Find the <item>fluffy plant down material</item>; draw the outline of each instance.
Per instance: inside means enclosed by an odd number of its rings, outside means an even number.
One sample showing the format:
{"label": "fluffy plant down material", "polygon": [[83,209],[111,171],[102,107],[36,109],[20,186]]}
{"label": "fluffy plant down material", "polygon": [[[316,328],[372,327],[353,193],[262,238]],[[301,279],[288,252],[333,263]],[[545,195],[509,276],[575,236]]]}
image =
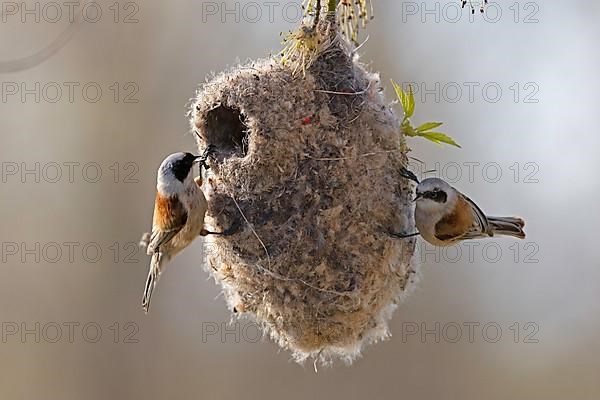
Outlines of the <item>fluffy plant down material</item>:
{"label": "fluffy plant down material", "polygon": [[416,281],[416,269],[413,263],[415,239],[398,240],[389,236],[388,231],[415,232],[410,183],[400,176],[400,168],[407,163],[405,140],[400,137],[399,120],[383,97],[379,76],[368,72],[342,40],[337,38],[318,58],[303,76],[296,76],[276,59],[259,60],[218,75],[201,86],[191,111],[193,128],[197,131],[200,151],[210,144],[218,147],[203,186],[208,200],[207,227],[214,231],[224,230],[239,222],[240,227],[236,234],[226,237],[208,236],[205,248],[207,269],[222,287],[229,308],[239,316],[248,316],[282,347],[290,350],[299,362],[311,357],[320,362],[329,362],[338,357],[349,362],[356,358],[365,344],[388,337],[388,322],[393,311]]}

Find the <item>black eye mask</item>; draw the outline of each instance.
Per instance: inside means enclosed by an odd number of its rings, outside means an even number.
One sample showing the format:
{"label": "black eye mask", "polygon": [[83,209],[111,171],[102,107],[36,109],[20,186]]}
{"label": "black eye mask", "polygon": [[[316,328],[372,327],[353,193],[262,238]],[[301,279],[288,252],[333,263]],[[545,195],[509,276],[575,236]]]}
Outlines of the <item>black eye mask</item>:
{"label": "black eye mask", "polygon": [[424,193],[422,197],[430,199],[438,203],[444,204],[447,200],[447,194],[443,191],[437,190],[439,191],[429,191]]}
{"label": "black eye mask", "polygon": [[193,154],[187,153],[184,158],[175,162],[171,167],[172,171],[175,176],[179,181],[184,182],[190,171],[196,158]]}

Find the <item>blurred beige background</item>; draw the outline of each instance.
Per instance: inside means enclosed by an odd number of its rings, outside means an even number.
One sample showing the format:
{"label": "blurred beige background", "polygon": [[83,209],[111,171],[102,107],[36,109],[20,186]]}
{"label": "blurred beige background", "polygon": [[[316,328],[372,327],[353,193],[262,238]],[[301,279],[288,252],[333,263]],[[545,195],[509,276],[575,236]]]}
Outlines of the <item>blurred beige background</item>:
{"label": "blurred beige background", "polygon": [[[600,322],[599,257],[597,253],[599,139],[595,119],[599,106],[598,2],[582,1],[493,2],[486,17],[456,14],[458,0],[423,3],[375,0],[375,19],[368,29],[369,41],[361,48],[362,60],[381,72],[389,101],[393,100],[388,80],[413,81],[430,92],[418,100],[415,121],[439,120],[463,149],[443,147],[410,138],[416,169],[437,169],[492,214],[519,214],[527,219],[527,242],[502,239],[462,248],[462,254],[424,251],[420,286],[393,317],[389,341],[365,348],[364,357],[349,368],[340,363],[315,373],[311,364],[300,367],[268,340],[256,340],[256,331],[245,323],[224,329],[230,317],[218,288],[199,264],[202,251],[200,240],[175,260],[163,278],[150,315],[144,315],[139,304],[149,260],[132,246],[151,223],[156,167],[172,151],[194,149],[186,115],[188,101],[206,76],[238,61],[278,52],[281,32],[296,26],[297,3],[242,2],[146,1],[102,3],[86,10],[86,19],[63,47],[41,64],[22,71],[1,73],[0,131],[2,250],[0,289],[0,399],[249,398],[278,399],[330,398],[519,399],[597,399],[600,395]],[[59,1],[64,16],[56,20],[56,6],[26,1],[33,15],[4,2],[0,25],[0,69],[47,47],[68,26],[68,7]],[[457,325],[463,334],[456,341]]]}

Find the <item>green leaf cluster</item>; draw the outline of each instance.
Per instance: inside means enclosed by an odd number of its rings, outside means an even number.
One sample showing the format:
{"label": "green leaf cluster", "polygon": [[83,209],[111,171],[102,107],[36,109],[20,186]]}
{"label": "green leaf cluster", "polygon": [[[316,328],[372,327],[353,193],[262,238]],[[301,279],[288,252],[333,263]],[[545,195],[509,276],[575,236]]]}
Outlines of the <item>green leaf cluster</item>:
{"label": "green leaf cluster", "polygon": [[401,131],[404,135],[412,137],[422,137],[439,145],[443,143],[461,148],[462,147],[449,136],[440,132],[434,131],[434,129],[438,128],[444,123],[438,122],[427,122],[415,128],[412,125],[410,119],[413,115],[415,110],[415,99],[411,84],[408,88],[408,92],[404,91],[402,87],[392,80],[393,87],[403,109],[404,117],[401,126]]}

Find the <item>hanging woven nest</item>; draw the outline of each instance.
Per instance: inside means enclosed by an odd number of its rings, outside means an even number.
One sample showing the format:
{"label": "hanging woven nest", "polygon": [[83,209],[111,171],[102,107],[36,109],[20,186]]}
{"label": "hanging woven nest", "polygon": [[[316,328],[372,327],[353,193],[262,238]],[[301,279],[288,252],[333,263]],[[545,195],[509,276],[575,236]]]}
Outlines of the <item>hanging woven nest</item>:
{"label": "hanging woven nest", "polygon": [[215,76],[198,91],[192,111],[192,126],[198,133],[198,146],[201,151],[210,143],[218,148],[203,186],[208,202],[207,227],[217,232],[239,224],[238,232],[232,236],[207,238],[205,254],[207,269],[222,287],[229,308],[239,316],[248,316],[257,323],[282,347],[291,350],[298,361],[312,357],[324,362],[338,357],[350,361],[359,355],[363,345],[388,337],[388,322],[393,311],[417,280],[413,261],[415,239],[398,240],[390,237],[387,232],[414,232],[410,184],[399,173],[407,163],[406,147],[400,133],[399,120],[383,97],[379,76],[366,70],[344,38],[335,29],[335,23],[330,19],[319,22],[317,29],[327,40],[302,75],[297,68],[274,58],[255,61]]}

